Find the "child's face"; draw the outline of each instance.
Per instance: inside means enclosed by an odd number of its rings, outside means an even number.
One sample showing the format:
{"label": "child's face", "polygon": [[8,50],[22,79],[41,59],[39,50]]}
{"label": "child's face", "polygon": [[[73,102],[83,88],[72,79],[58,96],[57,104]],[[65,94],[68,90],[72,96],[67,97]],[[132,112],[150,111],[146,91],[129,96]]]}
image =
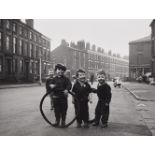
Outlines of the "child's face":
{"label": "child's face", "polygon": [[105,75],[103,74],[99,74],[98,76],[97,74],[97,79],[100,84],[104,83],[105,81]]}
{"label": "child's face", "polygon": [[86,77],[85,73],[79,72],[78,74],[78,78],[81,82],[85,82],[86,78]]}
{"label": "child's face", "polygon": [[56,72],[57,76],[63,76],[64,74],[64,70],[57,68]]}

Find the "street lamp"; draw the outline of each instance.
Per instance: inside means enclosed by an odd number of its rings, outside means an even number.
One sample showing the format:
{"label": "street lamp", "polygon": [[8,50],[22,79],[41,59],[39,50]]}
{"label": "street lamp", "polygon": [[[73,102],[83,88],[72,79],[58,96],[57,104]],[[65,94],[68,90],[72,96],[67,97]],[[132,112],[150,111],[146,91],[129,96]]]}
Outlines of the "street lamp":
{"label": "street lamp", "polygon": [[42,85],[42,63],[40,62],[42,62],[41,58],[41,54],[40,52],[40,56],[39,69],[39,84]]}

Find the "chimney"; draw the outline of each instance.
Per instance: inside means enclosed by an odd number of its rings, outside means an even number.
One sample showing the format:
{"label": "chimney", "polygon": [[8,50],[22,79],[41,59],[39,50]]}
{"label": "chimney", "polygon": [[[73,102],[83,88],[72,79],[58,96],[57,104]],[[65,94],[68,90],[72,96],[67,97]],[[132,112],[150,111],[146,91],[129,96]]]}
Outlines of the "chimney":
{"label": "chimney", "polygon": [[92,47],[92,51],[96,51],[96,45],[93,44]]}
{"label": "chimney", "polygon": [[83,39],[82,41],[78,41],[77,44],[77,48],[81,50],[84,50],[85,48],[85,41]]}
{"label": "chimney", "polygon": [[71,42],[70,45],[70,47],[76,48],[76,46],[74,42]]}
{"label": "chimney", "polygon": [[99,46],[97,49],[98,52],[101,52],[101,48]]}
{"label": "chimney", "polygon": [[27,25],[32,28],[34,28],[34,20],[32,19],[27,19],[25,20]]}
{"label": "chimney", "polygon": [[63,39],[61,41],[61,45],[65,46],[69,46],[69,43],[65,41],[67,40]]}
{"label": "chimney", "polygon": [[86,44],[86,50],[90,50],[90,43],[88,41]]}

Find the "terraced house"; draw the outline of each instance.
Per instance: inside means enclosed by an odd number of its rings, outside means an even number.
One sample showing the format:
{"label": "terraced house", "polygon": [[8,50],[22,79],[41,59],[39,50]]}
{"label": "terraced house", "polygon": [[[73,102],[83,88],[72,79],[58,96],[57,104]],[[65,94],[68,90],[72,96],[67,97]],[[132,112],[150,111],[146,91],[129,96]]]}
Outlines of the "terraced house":
{"label": "terraced house", "polygon": [[[8,82],[30,82],[35,81],[39,79],[39,71],[40,67],[42,70],[41,72],[43,77],[47,74],[51,65],[50,41],[50,39],[36,30],[34,28],[34,21],[31,19],[26,19],[25,22],[24,22],[19,19],[0,19],[0,81],[1,83]],[[41,61],[41,66],[40,64]]]}
{"label": "terraced house", "polygon": [[81,68],[85,69],[85,70],[89,79],[90,75],[95,74],[97,70],[102,69],[104,69],[105,70],[107,74],[107,78],[111,79],[112,78],[116,76],[118,76],[122,78],[128,77],[129,71],[129,61],[126,59],[122,58],[118,55],[114,54],[113,55],[111,51],[107,52],[105,52],[103,48],[99,47],[97,49],[95,45],[92,45],[91,47],[90,43],[85,43],[85,41],[78,41],[77,44],[76,44],[72,42],[70,44],[68,43],[64,40],[62,40],[61,45],[56,48],[52,51],[54,59],[54,63],[63,63],[67,66],[68,70],[68,73],[71,75],[75,75],[77,69]]}

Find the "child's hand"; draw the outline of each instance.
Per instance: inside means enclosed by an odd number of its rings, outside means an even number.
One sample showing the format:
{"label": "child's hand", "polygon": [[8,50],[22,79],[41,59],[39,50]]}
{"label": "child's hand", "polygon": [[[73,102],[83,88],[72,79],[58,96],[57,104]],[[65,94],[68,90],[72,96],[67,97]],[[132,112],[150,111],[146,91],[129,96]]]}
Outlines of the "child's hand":
{"label": "child's hand", "polygon": [[68,96],[66,95],[68,95],[68,90],[64,90],[64,95]]}
{"label": "child's hand", "polygon": [[52,84],[50,84],[50,88],[52,88],[52,89],[56,87],[56,85]]}

